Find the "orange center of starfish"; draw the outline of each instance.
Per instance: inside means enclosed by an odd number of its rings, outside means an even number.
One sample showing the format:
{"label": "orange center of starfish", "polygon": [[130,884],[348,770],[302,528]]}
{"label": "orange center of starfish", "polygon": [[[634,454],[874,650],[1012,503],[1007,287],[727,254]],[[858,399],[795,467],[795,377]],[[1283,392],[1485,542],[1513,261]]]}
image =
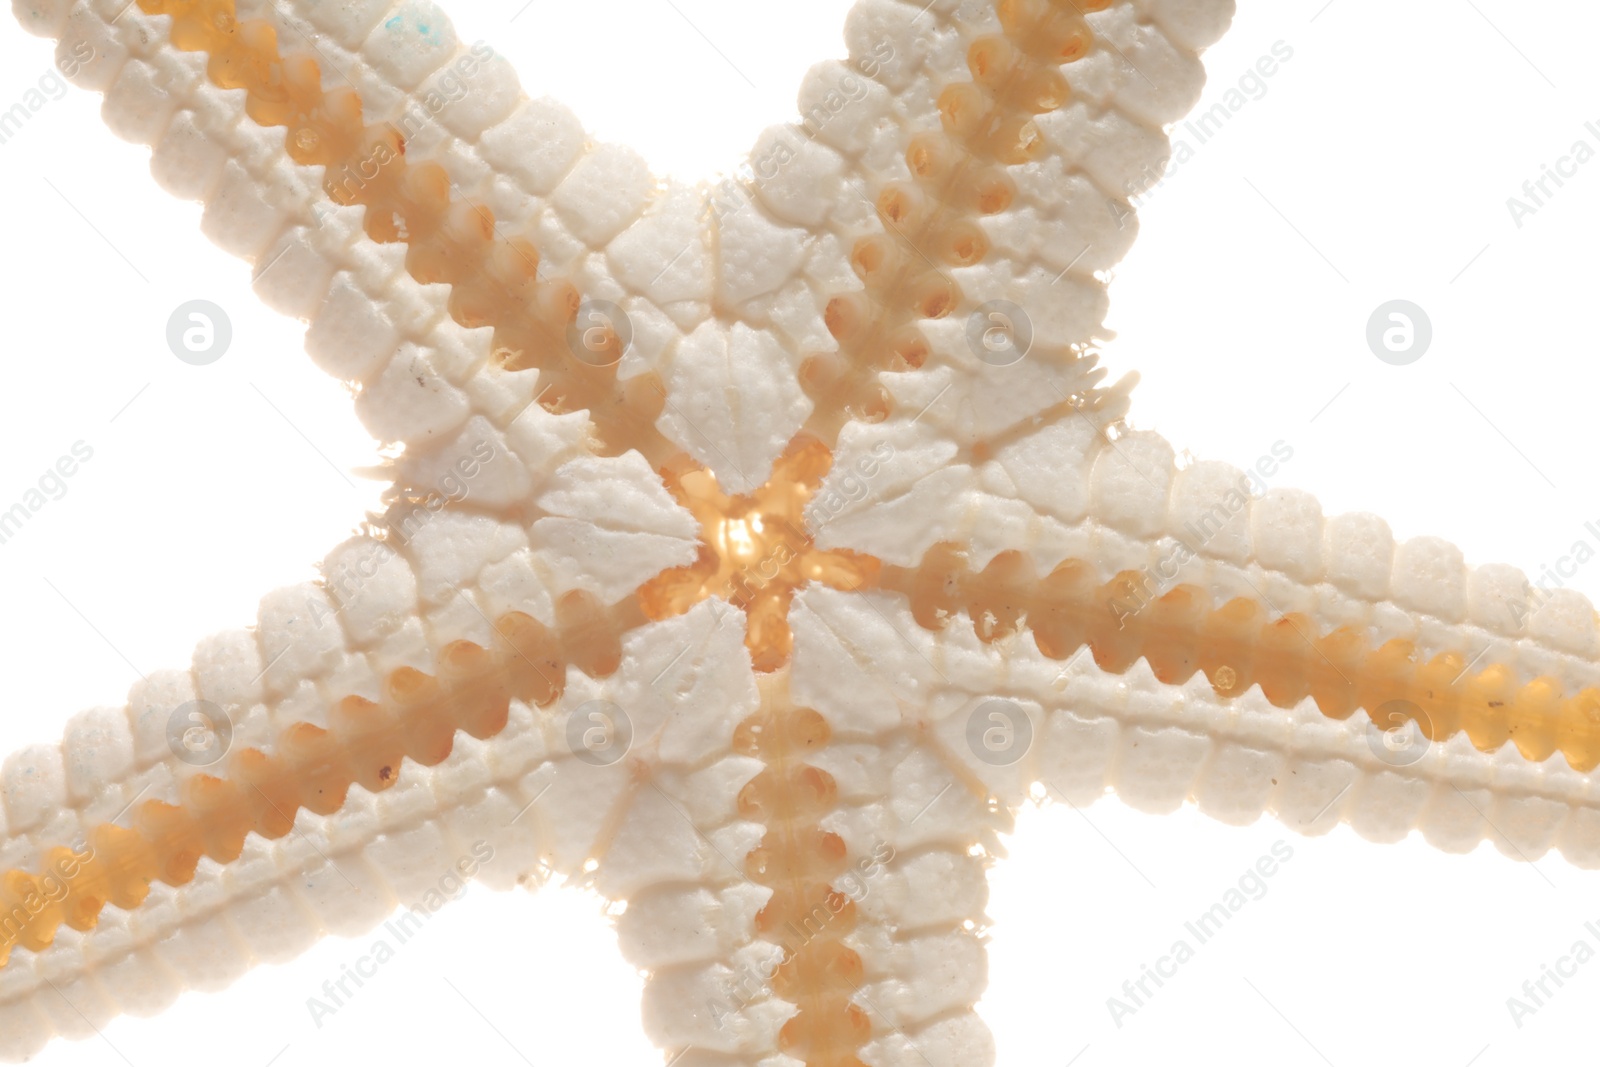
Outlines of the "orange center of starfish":
{"label": "orange center of starfish", "polygon": [[757,671],[770,672],[787,664],[793,646],[787,616],[795,591],[809,582],[820,582],[837,589],[854,590],[875,585],[882,564],[871,556],[844,550],[820,550],[808,529],[803,512],[833,464],[832,454],[820,441],[798,436],[775,464],[769,480],[750,495],[728,496],[709,470],[696,469],[668,482],[676,497],[698,520],[702,530],[699,556],[693,564],[665,571],[640,589],[640,609],[653,621],[680,615],[708,597],[721,597],[745,611],[747,619],[746,644]]}

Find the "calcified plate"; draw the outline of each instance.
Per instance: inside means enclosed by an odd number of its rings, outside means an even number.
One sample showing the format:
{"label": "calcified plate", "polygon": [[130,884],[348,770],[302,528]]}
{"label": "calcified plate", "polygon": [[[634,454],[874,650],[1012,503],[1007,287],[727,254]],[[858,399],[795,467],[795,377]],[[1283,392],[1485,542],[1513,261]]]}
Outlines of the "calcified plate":
{"label": "calcified plate", "polygon": [[1202,50],[1228,26],[1228,0],[862,2],[847,24],[848,58],[815,67],[800,92],[802,122],[761,135],[745,183],[718,192],[658,180],[632,150],[592,142],[560,104],[524,99],[509,65],[486,46],[463,46],[433,5],[383,0],[16,0],[25,27],[55,37],[75,83],[102,93],[112,130],[153,148],[152,172],[175,195],[205,201],[204,232],[253,265],[263,301],[309,323],[306,350],[327,373],[356,386],[356,414],[396,454],[385,509],[326,558],[323,581],[269,593],[253,628],[205,638],[187,670],[151,673],[120,706],[74,717],[61,744],[22,751],[4,764],[0,866],[0,1050],[11,1058],[235,979],[256,962],[291,958],[325,933],[358,934],[470,877],[498,887],[574,880],[616,901],[622,953],[646,974],[645,1032],[679,1066],[988,1064],[992,1039],[972,1008],[984,989],[985,872],[1015,812],[1028,798],[1089,802],[1111,789],[1137,808],[1168,811],[1188,800],[1228,823],[1272,813],[1303,833],[1347,823],[1379,840],[1417,829],[1443,849],[1469,849],[1493,826],[1508,853],[1600,864],[1600,824],[1588,774],[1600,761],[1596,615],[1577,595],[1530,598],[1524,578],[1429,537],[1398,544],[1373,516],[1324,517],[1315,500],[1212,461],[1177,465],[1171,445],[1124,423],[1132,381],[1108,385],[1096,363],[1108,271],[1135,236],[1129,194],[1170,152],[1164,130],[1199,98]]}

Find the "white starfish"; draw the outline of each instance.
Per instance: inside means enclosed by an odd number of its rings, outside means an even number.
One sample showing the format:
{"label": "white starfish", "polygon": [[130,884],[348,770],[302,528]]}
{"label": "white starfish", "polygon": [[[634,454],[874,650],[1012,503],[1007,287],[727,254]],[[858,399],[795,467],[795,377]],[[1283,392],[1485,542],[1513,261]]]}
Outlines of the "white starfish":
{"label": "white starfish", "polygon": [[[1188,799],[1229,822],[1271,812],[1312,831],[1346,820],[1381,838],[1416,825],[1446,848],[1477,843],[1485,810],[1511,850],[1596,862],[1589,782],[1554,751],[1593,765],[1594,613],[1570,596],[1519,612],[1524,586],[1430,538],[1395,547],[1375,519],[1324,520],[1304,494],[1235,495],[1236,472],[1206,462],[1179,469],[1163,440],[1120,427],[1127,390],[1101,388],[1083,345],[1097,335],[1107,269],[1133,237],[1126,216],[1106,209],[1166,147],[1160,133],[1199,93],[1197,50],[1223,30],[1232,4],[1122,3],[1080,25],[1069,4],[863,4],[850,26],[851,60],[815,71],[801,103],[810,127],[769,132],[751,155],[759,179],[706,220],[699,192],[657,183],[625,149],[587,145],[566,112],[521,99],[504,61],[459,47],[431,6],[283,1],[193,23],[108,4],[20,5],[29,26],[95,49],[76,80],[103,92],[117,132],[154,143],[157,178],[208,203],[207,233],[256,265],[264,299],[312,322],[307,348],[330,373],[362,384],[356,408],[374,437],[402,445],[390,512],[330,558],[327,583],[269,594],[256,629],[204,641],[191,671],[150,676],[121,708],[74,719],[64,745],[19,753],[4,770],[3,891],[26,913],[0,982],[0,1035],[11,1053],[233,978],[252,961],[293,955],[321,932],[365,929],[463,863],[493,885],[561,873],[630,905],[618,924],[629,960],[648,971],[646,1030],[682,1064],[774,1061],[781,1050],[817,1063],[986,1062],[991,1050],[978,1017],[985,859],[1034,784],[1079,803],[1113,786],[1134,805],[1166,810]],[[350,97],[312,62],[338,70],[359,95],[366,121],[404,124],[404,148],[373,131],[329,185],[362,207],[330,207],[311,167],[353,130]],[[231,764],[201,767],[169,727],[221,710],[233,724]],[[204,78],[246,78],[242,47],[269,55],[271,27],[290,62],[271,66],[250,110]],[[1366,711],[1423,720],[1439,740],[1413,760],[1367,726]],[[296,119],[283,84],[328,95],[311,123]],[[46,907],[23,871],[71,888]],[[441,82],[455,64],[471,90],[459,97]]]}

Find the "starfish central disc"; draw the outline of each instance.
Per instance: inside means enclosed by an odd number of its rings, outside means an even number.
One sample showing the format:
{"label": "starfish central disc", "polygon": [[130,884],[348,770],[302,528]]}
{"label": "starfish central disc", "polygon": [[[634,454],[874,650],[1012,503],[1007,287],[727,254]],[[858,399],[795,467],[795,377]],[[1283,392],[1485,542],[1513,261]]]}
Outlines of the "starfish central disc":
{"label": "starfish central disc", "polygon": [[695,563],[663,572],[640,589],[640,605],[647,618],[658,620],[680,615],[708,597],[722,597],[746,612],[746,644],[756,669],[767,673],[787,664],[793,645],[787,617],[795,590],[814,580],[840,590],[857,590],[875,585],[882,565],[874,557],[850,551],[818,549],[804,519],[804,510],[834,461],[829,449],[815,438],[797,437],[775,464],[768,482],[749,495],[727,496],[709,470],[697,469],[668,482],[676,497],[701,523],[700,551]]}

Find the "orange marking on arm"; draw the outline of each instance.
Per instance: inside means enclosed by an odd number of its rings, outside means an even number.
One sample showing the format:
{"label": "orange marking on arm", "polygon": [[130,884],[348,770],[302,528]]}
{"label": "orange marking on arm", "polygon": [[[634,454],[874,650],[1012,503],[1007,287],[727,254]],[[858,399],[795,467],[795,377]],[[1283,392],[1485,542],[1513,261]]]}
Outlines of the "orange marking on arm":
{"label": "orange marking on arm", "polygon": [[335,703],[326,729],[300,721],[282,731],[275,752],[244,748],[229,757],[226,775],[196,774],[180,783],[178,803],[149,799],[132,808],[129,828],[107,823],[91,828],[81,849],[51,849],[38,875],[18,870],[0,872],[0,966],[18,945],[36,953],[49,946],[61,924],[82,931],[93,929],[106,903],[127,911],[142,905],[153,883],[181,886],[192,881],[202,857],[223,865],[238,860],[248,835],[277,840],[290,833],[301,808],[326,816],[342,808],[353,785],[378,793],[398,782],[403,760],[430,767],[449,757],[457,730],[482,740],[506,729],[512,699],[543,707],[561,695],[569,662],[617,664],[620,634],[640,621],[626,605],[587,618],[583,631],[550,630],[520,612],[505,614],[495,624],[501,639],[492,650],[466,641],[454,641],[442,650],[438,677],[404,666],[386,677],[382,703],[352,696]]}
{"label": "orange marking on arm", "polygon": [[1557,680],[1543,676],[1522,680],[1505,664],[1491,663],[1469,672],[1462,652],[1448,651],[1424,660],[1410,640],[1394,638],[1373,648],[1362,630],[1343,626],[1321,635],[1303,614],[1277,615],[1253,599],[1239,597],[1215,606],[1205,588],[1185,583],[1154,596],[1147,575],[1129,571],[1097,584],[1088,561],[1068,559],[1040,580],[1020,552],[1001,553],[980,574],[969,571],[959,548],[939,544],[914,568],[884,567],[880,586],[907,595],[915,621],[926,629],[942,629],[958,611],[967,611],[981,640],[991,642],[1026,627],[1043,655],[1063,661],[1087,645],[1099,669],[1121,674],[1143,658],[1160,681],[1179,686],[1202,671],[1219,697],[1232,698],[1257,685],[1273,706],[1291,708],[1309,696],[1325,716],[1343,720],[1360,707],[1384,731],[1415,720],[1425,738],[1441,742],[1463,730],[1476,748],[1489,753],[1512,740],[1524,758],[1537,763],[1560,751],[1574,769],[1586,773],[1600,766],[1600,686],[1565,694]]}
{"label": "orange marking on arm", "polygon": [[181,50],[208,53],[208,76],[218,87],[245,90],[247,112],[259,125],[285,127],[287,154],[299,164],[324,167],[324,191],[336,204],[365,206],[364,228],[373,241],[407,243],[406,269],[418,282],[450,285],[449,313],[462,327],[492,327],[494,356],[510,369],[540,369],[540,402],[552,411],[588,410],[604,454],[616,455],[636,448],[656,467],[684,466],[682,450],[667,440],[653,425],[661,413],[663,392],[653,373],[619,381],[620,341],[608,326],[585,331],[581,359],[568,340],[581,302],[571,281],[538,279],[539,254],[525,238],[500,239],[490,208],[452,195],[449,175],[436,162],[409,163],[403,133],[390,123],[366,125],[360,95],[346,86],[323,91],[319,64],[311,55],[283,54],[272,25],[260,20],[237,21],[234,0],[137,0],[142,11],[172,17],[171,42]]}
{"label": "orange marking on arm", "polygon": [[919,368],[928,354],[917,321],[944,318],[957,307],[962,295],[945,268],[973,266],[988,257],[989,241],[977,218],[1006,211],[1016,194],[1006,168],[1034,160],[1044,144],[1033,117],[1062,107],[1070,97],[1069,81],[1060,68],[1087,55],[1092,35],[1081,14],[1106,9],[1111,0],[1002,0],[996,5],[1004,33],[979,38],[968,49],[970,80],[946,85],[936,100],[943,130],[913,137],[905,157],[913,180],[890,182],[880,191],[875,205],[885,231],[858,239],[850,260],[864,290],[835,296],[826,309],[825,320],[839,351],[811,356],[802,370],[802,383],[816,406],[807,430],[824,441],[833,441],[848,420],[879,421],[889,415],[890,399],[878,380],[879,372]]}

